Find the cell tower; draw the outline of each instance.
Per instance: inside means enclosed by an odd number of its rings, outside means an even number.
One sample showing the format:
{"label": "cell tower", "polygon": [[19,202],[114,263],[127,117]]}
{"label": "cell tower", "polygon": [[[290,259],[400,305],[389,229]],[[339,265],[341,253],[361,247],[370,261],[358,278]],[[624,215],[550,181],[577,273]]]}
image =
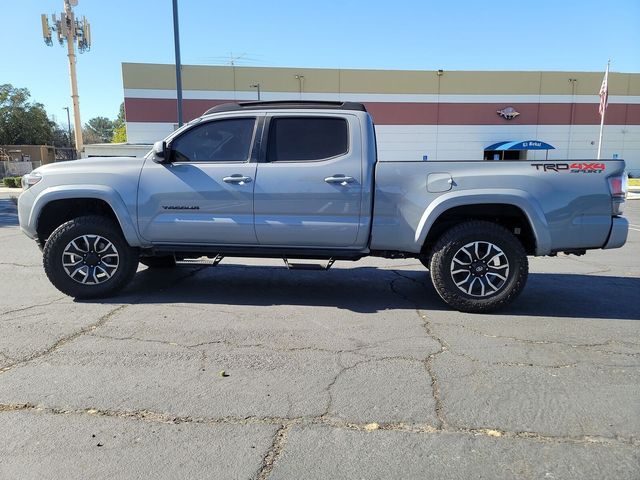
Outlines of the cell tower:
{"label": "cell tower", "polygon": [[88,20],[83,16],[81,20],[76,20],[72,7],[77,6],[79,0],[64,0],[64,10],[58,19],[55,14],[51,15],[52,24],[50,25],[46,14],[41,14],[42,30],[45,43],[49,46],[53,46],[53,33],[54,31],[60,45],[67,43],[71,89],[71,95],[73,104],[74,120],[74,133],[76,149],[79,158],[83,150],[82,127],[81,125],[76,70],[76,58],[75,49],[76,45],[81,54],[89,50],[91,45],[91,29]]}

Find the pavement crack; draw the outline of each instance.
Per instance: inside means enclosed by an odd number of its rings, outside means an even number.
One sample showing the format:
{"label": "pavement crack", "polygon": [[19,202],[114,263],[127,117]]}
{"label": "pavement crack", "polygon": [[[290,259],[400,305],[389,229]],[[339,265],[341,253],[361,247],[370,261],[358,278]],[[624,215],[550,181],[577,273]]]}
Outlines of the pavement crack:
{"label": "pavement crack", "polygon": [[186,345],[175,342],[164,340],[146,339],[133,336],[122,337],[100,334],[92,333],[88,335],[99,338],[117,341],[134,341],[146,343],[151,343],[167,345],[174,346],[187,349],[194,348],[200,345],[189,346],[191,345]]}
{"label": "pavement crack", "polygon": [[[503,361],[493,362],[479,359],[468,354],[449,349],[449,353],[452,355],[464,358],[475,363],[480,363],[493,366],[516,367],[534,367],[552,369],[556,369],[573,368],[577,367],[579,363],[575,362],[563,364],[539,364],[531,362],[511,362]],[[463,378],[470,375],[466,375],[458,378]]]}
{"label": "pavement crack", "polygon": [[443,429],[447,427],[447,423],[445,415],[444,406],[441,396],[440,384],[434,367],[434,363],[437,356],[447,351],[449,348],[445,341],[433,332],[432,326],[428,320],[426,315],[422,314],[418,310],[418,312],[423,319],[425,329],[428,335],[439,343],[440,347],[440,351],[430,354],[425,361],[425,367],[431,379],[432,392],[435,403],[435,409],[440,428]]}
{"label": "pavement crack", "polygon": [[289,433],[295,422],[289,422],[282,425],[276,432],[271,446],[263,459],[261,467],[258,472],[256,478],[258,480],[264,480],[268,479],[272,472],[278,458],[281,454],[287,442]]}
{"label": "pavement crack", "polygon": [[[500,335],[494,335],[486,333],[472,327],[466,325],[451,323],[441,323],[435,322],[436,324],[444,326],[461,328],[469,331],[475,334],[488,338],[510,340],[522,343],[536,345],[559,345],[572,348],[591,348],[616,345],[627,346],[637,346],[639,343],[627,341],[622,341],[611,339],[602,342],[590,343],[575,343],[547,340],[543,340],[525,339],[517,337]],[[625,355],[638,355],[633,353],[602,351],[607,353]]]}
{"label": "pavement crack", "polygon": [[127,336],[117,336],[93,333],[89,335],[94,337],[117,341],[136,341],[146,343],[154,343],[168,345],[188,349],[201,349],[204,347],[212,345],[222,345],[227,347],[240,349],[245,348],[260,348],[269,350],[275,352],[283,352],[288,353],[309,351],[334,355],[339,355],[348,353],[372,359],[388,360],[397,359],[402,359],[410,361],[416,361],[416,359],[401,356],[391,357],[378,357],[360,352],[358,351],[365,348],[369,348],[373,345],[366,345],[350,349],[333,350],[324,348],[310,346],[298,347],[286,347],[270,346],[263,343],[238,343],[222,339],[196,343],[192,344],[180,343],[168,340],[150,339],[137,337],[133,335]]}
{"label": "pavement crack", "polygon": [[17,366],[25,364],[50,354],[65,345],[71,342],[79,337],[92,331],[102,326],[111,318],[127,307],[129,305],[121,305],[102,316],[95,322],[80,329],[71,334],[58,339],[57,341],[45,349],[34,353],[28,357],[17,360],[2,368],[0,368],[0,374],[12,369]]}
{"label": "pavement crack", "polygon": [[421,311],[418,304],[405,295],[395,286],[395,282],[401,278],[416,283],[426,286],[423,282],[402,274],[396,270],[391,271],[399,277],[390,282],[390,287],[393,293],[414,305],[416,314],[420,318],[425,331],[428,337],[437,342],[440,347],[438,351],[428,355],[424,362],[425,369],[429,375],[432,390],[432,394],[435,405],[435,412],[438,420],[439,428],[443,429],[447,428],[447,423],[444,404],[441,395],[441,390],[439,381],[434,367],[434,363],[437,357],[443,353],[449,350],[449,346],[445,340],[434,331],[433,324],[425,313]]}
{"label": "pavement crack", "polygon": [[36,308],[49,306],[57,302],[69,298],[66,296],[62,296],[52,300],[44,303],[32,305],[25,307],[10,310],[0,313],[0,318],[10,314],[19,312],[23,312],[32,309]]}
{"label": "pavement crack", "polygon": [[525,362],[492,362],[491,364],[496,366],[517,367],[536,367],[554,369],[560,369],[577,367],[578,363],[574,363],[554,365],[544,365]]}
{"label": "pavement crack", "polygon": [[10,262],[0,262],[0,265],[12,266],[24,268],[34,268],[41,267],[41,265],[39,264],[25,264]]}
{"label": "pavement crack", "polygon": [[347,366],[343,366],[341,357],[338,360],[341,368],[336,374],[332,380],[325,389],[328,395],[327,405],[324,412],[320,417],[323,418],[329,416],[333,405],[333,397],[332,390],[335,385],[341,376],[350,370],[354,369],[360,365],[368,363],[377,361],[378,359],[374,358],[370,358],[363,360],[357,362]]}
{"label": "pavement crack", "polygon": [[[10,370],[17,366],[25,364],[50,354],[65,345],[71,342],[81,336],[89,333],[104,325],[108,320],[123,310],[141,301],[143,296],[142,295],[135,300],[126,304],[121,305],[102,316],[95,322],[59,339],[54,343],[45,349],[41,350],[21,359],[19,359],[1,368],[0,369],[0,374]],[[2,316],[12,313],[19,312],[38,307],[50,305],[68,297],[64,296],[42,304],[34,305],[27,307],[13,310],[0,314]],[[188,274],[180,277],[174,281],[170,287],[174,286],[186,279],[192,277],[207,266],[197,269],[195,269]],[[164,289],[158,290],[163,291]]]}
{"label": "pavement crack", "polygon": [[285,446],[289,432],[295,425],[317,425],[338,429],[370,432],[374,430],[403,432],[417,434],[459,434],[463,435],[513,439],[526,439],[543,443],[567,443],[587,445],[622,445],[636,447],[640,447],[640,439],[633,436],[629,437],[593,435],[568,436],[558,436],[529,431],[510,431],[485,427],[439,427],[427,424],[395,422],[389,423],[379,422],[360,423],[346,421],[342,419],[325,415],[312,417],[304,416],[291,417],[261,416],[239,416],[205,417],[183,416],[149,410],[114,410],[94,408],[50,407],[28,403],[14,403],[12,404],[0,404],[0,413],[17,412],[51,415],[70,415],[120,418],[138,421],[176,425],[187,424],[218,425],[222,424],[239,425],[267,425],[279,427],[256,478],[260,479],[267,478],[273,469],[274,464]]}

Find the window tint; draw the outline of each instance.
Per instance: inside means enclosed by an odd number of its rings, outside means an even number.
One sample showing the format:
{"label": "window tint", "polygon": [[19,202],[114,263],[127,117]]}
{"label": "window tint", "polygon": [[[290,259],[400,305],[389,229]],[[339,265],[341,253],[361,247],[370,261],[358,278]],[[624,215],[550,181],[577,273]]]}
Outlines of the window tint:
{"label": "window tint", "polygon": [[268,161],[309,161],[325,159],[346,153],[348,149],[348,131],[346,119],[337,118],[307,118],[299,117],[297,118],[272,118],[270,127],[268,149]]}
{"label": "window tint", "polygon": [[174,161],[246,161],[249,156],[255,122],[255,118],[241,118],[208,122],[191,129],[171,142],[171,147],[175,154]]}

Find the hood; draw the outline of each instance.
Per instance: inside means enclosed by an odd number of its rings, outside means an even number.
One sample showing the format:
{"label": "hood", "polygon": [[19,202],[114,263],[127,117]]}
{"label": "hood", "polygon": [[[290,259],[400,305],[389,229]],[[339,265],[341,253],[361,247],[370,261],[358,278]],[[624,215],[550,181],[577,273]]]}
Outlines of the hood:
{"label": "hood", "polygon": [[37,168],[33,172],[42,174],[47,173],[57,173],[79,171],[85,172],[94,171],[99,172],[124,170],[136,166],[142,166],[145,160],[144,158],[134,157],[93,157],[48,164]]}

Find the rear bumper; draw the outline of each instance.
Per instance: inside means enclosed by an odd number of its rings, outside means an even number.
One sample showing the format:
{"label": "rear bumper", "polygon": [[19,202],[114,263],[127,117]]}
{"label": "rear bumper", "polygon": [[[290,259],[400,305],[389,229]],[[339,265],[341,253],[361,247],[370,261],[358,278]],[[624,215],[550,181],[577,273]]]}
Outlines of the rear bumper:
{"label": "rear bumper", "polygon": [[610,232],[609,237],[606,243],[602,248],[605,249],[610,249],[622,247],[625,243],[627,238],[629,226],[628,220],[623,217],[612,217],[612,227]]}

